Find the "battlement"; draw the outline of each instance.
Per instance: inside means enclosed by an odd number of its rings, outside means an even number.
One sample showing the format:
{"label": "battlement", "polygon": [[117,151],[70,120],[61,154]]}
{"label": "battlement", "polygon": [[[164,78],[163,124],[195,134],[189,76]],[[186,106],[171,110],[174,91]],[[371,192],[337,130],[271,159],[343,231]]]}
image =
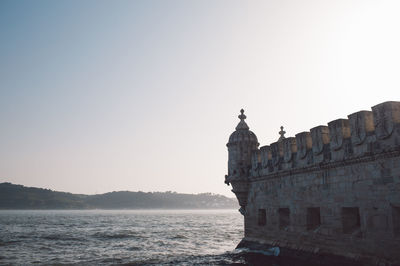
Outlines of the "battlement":
{"label": "battlement", "polygon": [[228,173],[225,177],[225,183],[232,185],[232,191],[238,199],[245,222],[245,234],[244,243],[264,244],[270,247],[278,247],[295,253],[304,252],[325,256],[332,255],[362,261],[362,265],[400,265],[400,255],[398,251],[400,244],[400,102],[385,102],[372,107],[372,111],[361,111],[348,115],[348,119],[338,119],[297,134],[293,137],[284,138],[285,131],[281,128],[279,141],[258,148],[258,141],[255,135],[244,122],[245,117],[242,109],[239,124],[229,140],[228,146]]}
{"label": "battlement", "polygon": [[379,156],[379,154],[388,153],[395,151],[400,151],[400,102],[392,101],[388,101],[372,107],[372,111],[361,111],[348,115],[348,119],[339,119],[329,122],[327,127],[322,125],[310,129],[310,132],[302,132],[295,135],[295,137],[283,138],[278,141],[262,147],[253,151],[252,155],[251,176],[253,178],[279,173],[286,171],[291,171],[318,166],[320,167],[334,165],[348,161],[350,163],[354,161],[358,158]]}

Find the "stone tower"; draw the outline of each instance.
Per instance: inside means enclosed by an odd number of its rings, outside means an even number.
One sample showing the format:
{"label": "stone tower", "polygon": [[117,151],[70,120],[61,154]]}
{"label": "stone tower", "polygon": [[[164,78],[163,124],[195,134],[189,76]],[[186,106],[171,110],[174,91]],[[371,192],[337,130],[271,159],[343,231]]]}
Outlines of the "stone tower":
{"label": "stone tower", "polygon": [[238,117],[240,120],[239,124],[236,126],[236,130],[230,136],[227,144],[229,156],[228,163],[228,175],[225,176],[225,183],[233,186],[232,192],[235,193],[241,207],[239,211],[243,214],[245,213],[245,208],[247,204],[247,199],[249,187],[249,177],[252,164],[252,157],[253,151],[258,149],[259,144],[256,135],[251,131],[245,121],[246,117],[244,114],[244,110],[242,108],[241,113]]}
{"label": "stone tower", "polygon": [[231,185],[241,207],[240,211],[244,216],[244,238],[238,246],[280,253],[288,258],[313,261],[326,265],[348,265],[393,265],[400,265],[400,101],[390,101],[373,106],[371,110],[361,111],[348,115],[346,119],[341,118],[297,134],[293,137],[284,137],[284,131],[282,126],[279,140],[259,148],[257,139],[244,121],[246,117],[241,109],[240,122],[230,137],[227,145],[229,153],[229,164],[225,182]]}

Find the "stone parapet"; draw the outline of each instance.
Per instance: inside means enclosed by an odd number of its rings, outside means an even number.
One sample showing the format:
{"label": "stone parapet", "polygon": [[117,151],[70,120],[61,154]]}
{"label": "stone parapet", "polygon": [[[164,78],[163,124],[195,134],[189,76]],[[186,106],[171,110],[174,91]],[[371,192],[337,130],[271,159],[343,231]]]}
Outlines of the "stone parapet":
{"label": "stone parapet", "polygon": [[[245,237],[255,239],[259,242],[265,242],[272,246],[303,252],[313,250],[320,255],[330,254],[345,257],[363,262],[362,265],[400,265],[400,256],[398,249],[400,242],[400,149],[373,154],[367,154],[341,161],[332,161],[284,171],[274,172],[263,176],[253,177],[250,181],[248,198],[245,219]],[[266,223],[260,224],[260,209],[264,215]]]}
{"label": "stone parapet", "polygon": [[330,159],[330,146],[329,127],[327,126],[318,126],[311,129],[310,128],[310,132],[312,137],[312,145],[313,157],[314,163],[320,163],[324,161],[329,161]]}
{"label": "stone parapet", "polygon": [[[329,122],[327,126],[321,125],[310,129],[310,132],[302,132],[288,138],[284,137],[285,132],[281,126],[279,141],[258,148],[258,142],[248,130],[242,119],[228,146],[229,155],[228,174],[225,181],[230,182],[241,207],[240,212],[244,215],[245,233],[244,243],[252,242],[257,247],[265,248],[258,244],[265,245],[266,249],[281,250],[283,254],[314,254],[318,257],[345,258],[356,265],[400,265],[400,102],[385,102],[372,107],[372,111],[361,111],[348,115],[348,119],[339,119]],[[252,141],[242,138],[242,134],[246,134]],[[344,265],[342,261],[336,264]]]}
{"label": "stone parapet", "polygon": [[382,152],[400,149],[400,102],[391,101],[382,103],[372,107],[372,111],[360,111],[349,115],[347,119],[339,119],[329,122],[327,126],[318,126],[311,129],[310,132],[302,132],[295,135],[295,138],[290,137],[261,148],[257,161],[261,165],[255,164],[254,165],[260,168],[252,172],[256,176],[264,174],[306,167],[317,164],[342,161],[357,157],[361,157],[367,154],[377,154]]}
{"label": "stone parapet", "polygon": [[374,133],[375,129],[373,118],[373,113],[370,111],[361,111],[352,114],[348,116],[350,124],[351,132],[351,139],[353,154],[353,156],[360,156],[371,153],[373,151],[372,144],[376,141],[376,137]]}

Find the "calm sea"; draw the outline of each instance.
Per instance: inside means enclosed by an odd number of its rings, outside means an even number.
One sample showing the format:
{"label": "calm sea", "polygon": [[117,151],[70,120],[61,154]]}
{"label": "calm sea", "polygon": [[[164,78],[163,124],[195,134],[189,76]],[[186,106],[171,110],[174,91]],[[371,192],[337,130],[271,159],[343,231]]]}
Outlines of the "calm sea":
{"label": "calm sea", "polygon": [[42,211],[19,211],[0,211],[0,264],[58,264],[103,265],[125,264],[140,265],[218,265],[247,264],[245,256],[234,249],[243,236],[243,218],[237,210],[206,210],[202,211],[176,210],[159,210],[155,211],[141,210],[112,210]]}

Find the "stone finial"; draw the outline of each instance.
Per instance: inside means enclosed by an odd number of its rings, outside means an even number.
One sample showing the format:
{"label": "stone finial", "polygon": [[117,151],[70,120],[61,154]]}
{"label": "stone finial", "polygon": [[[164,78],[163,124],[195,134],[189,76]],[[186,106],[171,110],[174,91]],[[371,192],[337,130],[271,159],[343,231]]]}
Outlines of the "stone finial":
{"label": "stone finial", "polygon": [[285,139],[284,133],[285,135],[286,131],[282,130],[285,128],[282,126],[279,128],[281,129],[279,133],[280,135],[279,140],[278,138],[278,142],[283,141],[281,140]]}
{"label": "stone finial", "polygon": [[248,126],[244,120],[246,119],[246,115],[244,115],[244,109],[241,109],[240,112],[241,113],[238,117],[240,120],[239,124],[237,125],[236,130],[249,130],[249,127]]}
{"label": "stone finial", "polygon": [[244,121],[246,119],[246,115],[244,115],[244,109],[241,109],[240,112],[241,114],[237,117],[242,121]]}

